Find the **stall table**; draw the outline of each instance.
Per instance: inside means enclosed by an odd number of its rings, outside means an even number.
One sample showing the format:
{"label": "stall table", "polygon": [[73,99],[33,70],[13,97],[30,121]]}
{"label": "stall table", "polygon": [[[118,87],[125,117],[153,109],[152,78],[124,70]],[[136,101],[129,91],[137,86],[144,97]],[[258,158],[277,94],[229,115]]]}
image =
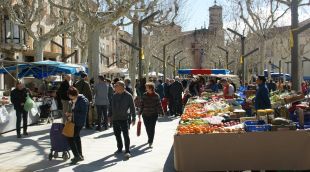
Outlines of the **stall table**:
{"label": "stall table", "polygon": [[228,133],[204,134],[174,135],[174,163],[176,171],[184,172],[203,171],[217,171],[240,170],[310,170],[310,132],[304,131],[278,131],[276,132],[263,132],[241,133]]}
{"label": "stall table", "polygon": [[[14,108],[13,104],[9,104],[11,105],[4,105],[9,114],[9,118],[7,122],[5,123],[0,124],[0,134],[10,131],[15,130],[16,128],[16,112]],[[38,111],[38,107],[43,103],[41,102],[35,102],[35,104],[34,108],[30,111],[29,110],[28,117],[28,125],[34,124],[38,122],[39,116]],[[23,123],[24,122],[21,122],[21,127]]]}

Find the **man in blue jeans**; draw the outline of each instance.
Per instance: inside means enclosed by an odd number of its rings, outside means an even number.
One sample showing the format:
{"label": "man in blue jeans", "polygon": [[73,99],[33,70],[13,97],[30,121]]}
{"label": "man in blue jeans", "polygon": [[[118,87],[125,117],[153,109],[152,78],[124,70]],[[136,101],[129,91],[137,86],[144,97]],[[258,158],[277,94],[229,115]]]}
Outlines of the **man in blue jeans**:
{"label": "man in blue jeans", "polygon": [[125,144],[125,158],[130,158],[131,156],[129,148],[130,144],[130,140],[128,131],[129,127],[128,118],[131,117],[131,124],[135,126],[135,118],[136,118],[134,102],[131,94],[126,91],[125,90],[125,83],[122,81],[118,81],[115,85],[115,93],[112,98],[111,106],[110,110],[112,111],[110,113],[112,117],[114,134],[116,138],[118,150],[114,153],[117,154],[122,153],[123,144],[121,136],[121,133],[123,133],[124,140]]}

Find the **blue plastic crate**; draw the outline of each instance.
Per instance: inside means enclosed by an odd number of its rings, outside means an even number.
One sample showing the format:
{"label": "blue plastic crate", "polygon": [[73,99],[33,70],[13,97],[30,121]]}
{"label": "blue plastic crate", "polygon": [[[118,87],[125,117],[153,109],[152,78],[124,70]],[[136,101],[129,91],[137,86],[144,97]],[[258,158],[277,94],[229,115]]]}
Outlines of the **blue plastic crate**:
{"label": "blue plastic crate", "polygon": [[270,131],[270,127],[271,129],[270,125],[266,124],[264,121],[260,120],[258,121],[245,121],[244,123],[244,127],[246,132],[255,132],[266,131]]}

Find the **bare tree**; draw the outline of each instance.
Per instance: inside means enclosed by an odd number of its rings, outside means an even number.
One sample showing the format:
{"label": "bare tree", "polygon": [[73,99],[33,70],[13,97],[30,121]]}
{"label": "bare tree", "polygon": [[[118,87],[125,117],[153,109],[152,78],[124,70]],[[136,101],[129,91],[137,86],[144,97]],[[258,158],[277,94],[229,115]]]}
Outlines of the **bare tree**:
{"label": "bare tree", "polygon": [[71,28],[77,20],[71,13],[66,13],[62,10],[58,10],[53,8],[49,8],[49,6],[47,2],[43,0],[18,0],[14,1],[10,0],[4,0],[4,5],[8,12],[9,17],[12,22],[22,27],[33,40],[33,45],[35,52],[35,61],[39,61],[43,60],[43,55],[44,47],[55,37],[70,30]]}
{"label": "bare tree", "polygon": [[[139,39],[139,21],[159,10],[160,14],[150,19],[145,23],[143,25],[144,28],[148,30],[149,35],[152,31],[153,26],[154,27],[158,27],[166,25],[168,25],[176,20],[179,10],[179,4],[181,0],[146,0],[139,2],[132,11],[132,13],[128,13],[125,17],[131,21],[128,23],[133,25],[133,35],[132,44],[137,45],[138,45]],[[129,66],[129,74],[131,78],[133,85],[135,85],[135,75],[137,72],[136,67],[138,63],[139,54],[138,51],[133,50],[132,53],[132,58],[130,59]],[[151,56],[147,55],[149,56],[144,56],[147,58],[151,58]],[[148,59],[145,61],[149,61]],[[148,66],[147,69],[148,71]]]}
{"label": "bare tree", "polygon": [[288,0],[277,0],[277,2],[284,4],[289,8],[291,9],[291,29],[290,33],[291,41],[291,68],[296,70],[292,70],[291,75],[292,73],[292,78],[294,78],[294,80],[292,80],[292,89],[296,91],[301,91],[301,86],[300,88],[301,82],[303,77],[302,72],[303,65],[302,60],[299,53],[299,43],[298,36],[302,31],[308,27],[309,27],[309,23],[301,28],[300,27],[299,29],[298,8],[305,5],[310,5],[310,1],[307,3],[303,3],[303,1],[301,0],[292,0],[294,1]]}
{"label": "bare tree", "polygon": [[266,47],[266,42],[267,38],[266,36],[268,33],[270,28],[274,27],[277,22],[282,17],[286,14],[289,9],[290,8],[284,8],[286,9],[280,11],[280,7],[281,5],[280,3],[276,1],[264,0],[256,0],[250,1],[242,0],[242,1],[235,2],[239,4],[240,12],[240,17],[244,22],[250,29],[251,33],[252,33],[257,36],[255,37],[258,39],[260,51],[259,68],[259,73],[263,75],[265,61]]}
{"label": "bare tree", "polygon": [[48,0],[52,6],[68,11],[72,12],[87,25],[87,32],[88,44],[88,64],[90,71],[90,75],[95,78],[99,73],[99,68],[100,50],[99,43],[101,30],[111,27],[113,23],[121,17],[126,15],[133,5],[134,6],[139,0],[127,1],[122,1],[100,0],[95,1],[85,0],[78,0],[80,1],[72,0],[66,0],[67,3],[64,5],[59,3],[54,0]]}

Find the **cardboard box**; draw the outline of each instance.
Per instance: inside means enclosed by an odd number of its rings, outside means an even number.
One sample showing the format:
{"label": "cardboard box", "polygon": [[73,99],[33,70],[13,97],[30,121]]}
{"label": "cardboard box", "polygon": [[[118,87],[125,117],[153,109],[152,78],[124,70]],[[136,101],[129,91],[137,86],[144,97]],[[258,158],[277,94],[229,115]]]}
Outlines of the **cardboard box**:
{"label": "cardboard box", "polygon": [[280,132],[264,132],[242,133],[228,133],[212,134],[188,135],[174,136],[174,160],[175,170],[183,172],[206,171],[220,171],[243,170],[310,170],[310,133],[305,131],[282,131]]}

